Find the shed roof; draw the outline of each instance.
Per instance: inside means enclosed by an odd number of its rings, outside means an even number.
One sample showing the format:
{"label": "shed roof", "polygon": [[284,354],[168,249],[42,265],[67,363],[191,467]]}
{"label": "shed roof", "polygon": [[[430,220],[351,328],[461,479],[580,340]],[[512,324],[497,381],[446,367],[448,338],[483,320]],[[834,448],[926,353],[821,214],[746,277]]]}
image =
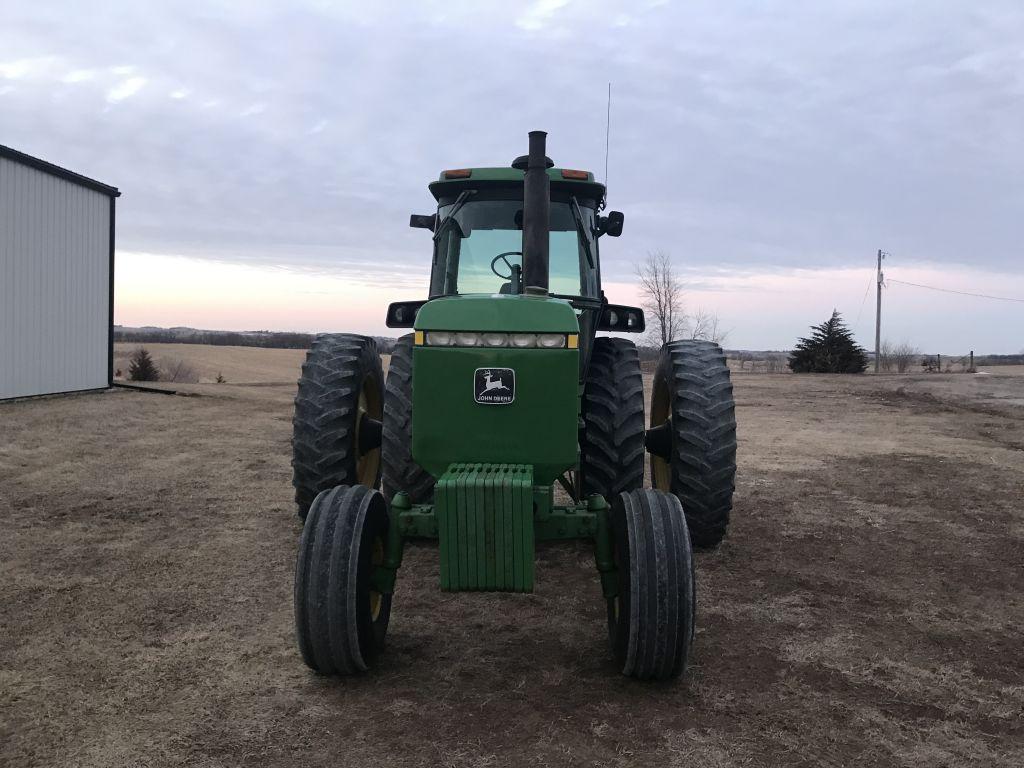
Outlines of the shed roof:
{"label": "shed roof", "polygon": [[4,158],[41,171],[114,198],[119,197],[121,193],[118,189],[51,163],[18,151],[4,145],[0,144],[0,158]]}

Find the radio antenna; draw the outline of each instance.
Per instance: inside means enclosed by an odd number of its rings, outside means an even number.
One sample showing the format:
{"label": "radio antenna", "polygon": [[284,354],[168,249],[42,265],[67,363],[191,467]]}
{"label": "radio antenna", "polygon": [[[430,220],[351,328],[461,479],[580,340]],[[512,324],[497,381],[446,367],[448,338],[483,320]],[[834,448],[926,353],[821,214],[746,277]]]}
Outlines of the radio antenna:
{"label": "radio antenna", "polygon": [[606,146],[605,169],[604,180],[606,189],[607,191],[608,179],[608,164],[609,150],[610,128],[610,116],[611,94],[611,81],[608,84],[607,110],[606,121]]}

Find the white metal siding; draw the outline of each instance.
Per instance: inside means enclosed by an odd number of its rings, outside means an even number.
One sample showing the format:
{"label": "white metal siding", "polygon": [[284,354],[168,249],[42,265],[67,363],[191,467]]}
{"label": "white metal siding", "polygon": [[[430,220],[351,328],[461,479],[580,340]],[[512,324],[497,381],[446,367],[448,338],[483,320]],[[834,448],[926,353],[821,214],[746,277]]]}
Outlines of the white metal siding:
{"label": "white metal siding", "polygon": [[28,166],[0,157],[0,399],[13,397],[99,388],[108,386],[109,301],[110,281],[110,197]]}

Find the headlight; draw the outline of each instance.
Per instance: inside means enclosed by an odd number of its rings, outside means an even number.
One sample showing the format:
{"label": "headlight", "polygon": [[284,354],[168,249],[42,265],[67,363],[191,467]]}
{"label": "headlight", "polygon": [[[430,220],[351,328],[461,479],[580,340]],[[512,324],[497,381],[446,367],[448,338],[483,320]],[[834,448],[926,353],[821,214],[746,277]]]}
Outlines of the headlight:
{"label": "headlight", "polygon": [[508,334],[502,333],[489,332],[481,334],[483,345],[489,347],[504,347],[508,345]]}
{"label": "headlight", "polygon": [[470,347],[503,348],[510,347],[518,349],[541,348],[549,349],[576,348],[576,335],[571,333],[567,340],[566,334],[546,333],[542,334],[528,333],[505,333],[492,331],[484,332],[450,331],[416,331],[418,344],[437,347]]}
{"label": "headlight", "polygon": [[450,332],[444,331],[431,331],[426,333],[426,344],[432,346],[450,346],[454,341],[453,336]]}
{"label": "headlight", "polygon": [[548,348],[559,348],[564,347],[566,343],[565,336],[562,334],[539,334],[537,338],[537,343],[539,347]]}

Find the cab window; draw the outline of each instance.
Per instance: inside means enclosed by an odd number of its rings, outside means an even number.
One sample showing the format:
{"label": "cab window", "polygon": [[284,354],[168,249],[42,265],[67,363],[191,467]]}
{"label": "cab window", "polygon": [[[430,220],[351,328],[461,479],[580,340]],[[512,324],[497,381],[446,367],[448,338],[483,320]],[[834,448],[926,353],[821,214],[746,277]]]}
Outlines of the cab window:
{"label": "cab window", "polygon": [[[522,265],[522,200],[473,200],[463,205],[449,218],[453,205],[441,205],[438,210],[439,236],[436,241],[431,283],[431,295],[510,293],[511,286],[508,277],[511,264]],[[593,267],[589,264],[570,202],[552,202],[550,212],[549,265],[549,289],[551,293],[569,296],[597,297],[599,293],[596,268],[597,246],[594,234],[594,209],[580,205],[584,235],[596,262]]]}

